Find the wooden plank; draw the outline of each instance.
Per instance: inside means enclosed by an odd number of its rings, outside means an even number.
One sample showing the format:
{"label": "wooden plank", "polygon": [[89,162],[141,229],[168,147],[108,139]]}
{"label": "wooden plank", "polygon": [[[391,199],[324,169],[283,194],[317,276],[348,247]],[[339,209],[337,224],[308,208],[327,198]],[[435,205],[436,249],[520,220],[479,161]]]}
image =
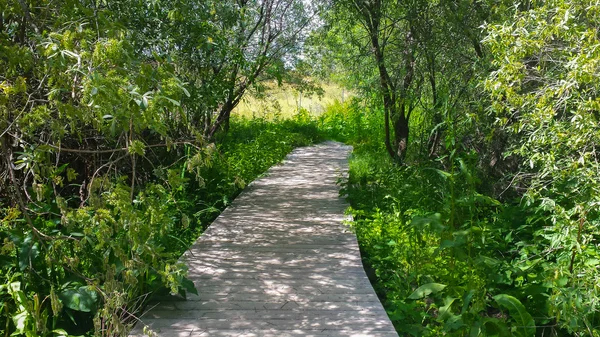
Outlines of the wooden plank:
{"label": "wooden plank", "polygon": [[331,310],[325,311],[302,311],[280,310],[276,309],[272,310],[187,310],[183,311],[171,310],[164,308],[164,310],[154,310],[146,316],[146,318],[159,319],[218,319],[241,320],[246,320],[250,321],[258,319],[263,320],[277,320],[306,321],[315,322],[321,320],[327,321],[332,320],[349,320],[356,321],[377,319],[382,313],[378,311],[363,310],[345,311],[335,311]]}
{"label": "wooden plank", "polygon": [[198,329],[248,330],[266,329],[283,330],[297,330],[308,329],[315,330],[324,329],[337,330],[350,329],[356,331],[394,331],[388,319],[367,317],[358,320],[344,319],[332,319],[328,317],[321,317],[309,320],[248,319],[229,319],[225,318],[217,319],[193,318],[178,318],[158,319],[154,318],[143,322],[147,324],[150,329],[157,331],[167,331],[171,329],[185,329],[189,330]]}
{"label": "wooden plank", "polygon": [[266,176],[252,183],[214,222],[182,258],[189,268],[189,277],[196,285],[199,295],[188,295],[186,300],[164,299],[150,307],[130,336],[141,337],[144,325],[161,337],[204,337],[208,336],[267,337],[326,337],[398,337],[363,269],[356,237],[343,222],[347,217],[343,214],[347,204],[338,197],[339,188],[335,183],[339,176],[346,174],[349,148],[338,143],[329,142],[312,147],[297,149],[290,154],[282,165],[271,168]]}
{"label": "wooden plank", "polygon": [[272,270],[264,272],[259,271],[252,268],[236,268],[237,272],[232,270],[217,274],[216,270],[207,271],[206,273],[199,273],[193,277],[196,280],[211,279],[217,280],[238,279],[250,279],[263,280],[267,279],[278,280],[289,280],[310,279],[330,281],[345,281],[368,282],[364,277],[364,273],[362,270],[348,271],[339,271],[335,273],[325,274],[326,275],[316,272],[309,272],[305,271],[301,272],[279,271]]}
{"label": "wooden plank", "polygon": [[267,301],[236,301],[232,300],[222,301],[171,301],[161,302],[159,307],[155,310],[196,310],[200,311],[207,310],[213,311],[218,310],[224,311],[229,310],[237,310],[241,311],[248,310],[257,311],[266,310],[289,311],[331,311],[335,312],[348,311],[353,311],[360,312],[366,310],[373,312],[385,313],[379,302],[374,302],[370,303],[364,302],[299,302],[270,299]]}
{"label": "wooden plank", "polygon": [[311,295],[332,294],[349,294],[353,295],[360,294],[374,294],[372,288],[364,286],[359,287],[316,285],[299,285],[295,286],[285,285],[259,285],[252,284],[248,285],[215,285],[198,287],[198,291],[203,293],[219,295],[236,294],[307,294]]}
{"label": "wooden plank", "polygon": [[299,258],[312,258],[310,259],[318,258],[331,259],[354,260],[360,261],[360,257],[352,252],[337,252],[337,251],[326,253],[314,252],[310,250],[298,252],[280,251],[246,251],[239,249],[236,250],[204,252],[200,251],[196,254],[192,255],[187,255],[186,257],[196,260],[203,260],[212,258],[239,259],[257,259],[280,258],[286,258],[290,257]]}
{"label": "wooden plank", "polygon": [[301,286],[315,286],[347,288],[358,287],[358,288],[365,287],[371,288],[371,286],[368,280],[362,279],[317,279],[305,278],[298,274],[298,278],[278,279],[270,277],[265,277],[260,279],[256,278],[226,278],[216,277],[200,279],[193,279],[197,287],[218,286],[242,286],[265,287],[288,286],[292,287]]}
{"label": "wooden plank", "polygon": [[289,294],[272,291],[273,292],[254,293],[230,293],[226,294],[204,293],[199,293],[199,295],[188,295],[187,301],[198,301],[221,300],[248,301],[266,301],[270,299],[276,299],[280,301],[311,302],[367,302],[378,303],[379,301],[374,292],[371,294]]}
{"label": "wooden plank", "polygon": [[[310,270],[308,270],[302,266],[296,266],[274,265],[268,266],[258,265],[253,267],[243,266],[229,266],[213,264],[209,266],[200,266],[190,269],[190,274],[199,275],[205,274],[217,276],[224,273],[231,272],[238,272],[242,273],[249,272],[285,273],[298,274],[306,273],[310,272],[315,273],[320,273],[324,274],[331,273],[333,268],[329,265],[317,267],[313,265]],[[346,267],[344,268],[338,268],[335,270],[340,270],[344,273],[350,273],[365,274],[361,267]]]}
{"label": "wooden plank", "polygon": [[[291,331],[271,330],[217,330],[211,329],[203,330],[195,329],[190,330],[180,329],[174,329],[167,332],[161,332],[160,337],[229,337],[233,336],[238,337],[397,337],[397,332],[380,331],[360,332],[349,330],[295,330]],[[143,334],[132,334],[131,337],[147,337]]]}
{"label": "wooden plank", "polygon": [[258,260],[254,261],[244,260],[240,261],[230,260],[205,260],[188,262],[190,269],[200,269],[204,267],[218,267],[222,268],[247,267],[254,267],[257,263],[261,264],[262,269],[268,268],[269,266],[273,265],[280,269],[300,269],[313,268],[317,269],[321,268],[324,269],[336,267],[337,268],[342,268],[346,267],[351,268],[361,268],[362,266],[361,261],[345,261],[335,260],[335,262],[321,261],[314,262],[294,260],[288,261],[282,259],[277,261],[271,260]]}

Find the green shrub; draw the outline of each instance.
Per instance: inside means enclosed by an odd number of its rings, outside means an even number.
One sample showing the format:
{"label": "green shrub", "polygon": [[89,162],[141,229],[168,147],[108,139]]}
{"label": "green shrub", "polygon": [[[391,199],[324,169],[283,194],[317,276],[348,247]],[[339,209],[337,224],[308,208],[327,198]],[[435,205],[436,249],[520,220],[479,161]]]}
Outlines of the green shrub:
{"label": "green shrub", "polygon": [[[557,318],[553,309],[553,291],[571,291],[567,281],[558,274],[549,275],[554,263],[543,259],[546,250],[544,241],[536,238],[536,232],[528,221],[537,211],[522,203],[507,201],[502,203],[484,192],[490,182],[480,177],[479,160],[476,152],[458,147],[459,142],[446,139],[446,156],[431,161],[413,154],[413,164],[400,166],[390,160],[382,145],[381,127],[372,120],[381,116],[364,112],[361,124],[346,123],[356,111],[350,106],[336,106],[321,117],[324,131],[337,130],[355,149],[350,160],[350,174],[348,180],[343,182],[343,191],[351,205],[350,212],[354,219],[350,224],[357,234],[362,253],[376,289],[390,317],[401,334],[416,336],[513,336],[532,336],[538,334],[571,335],[553,323]],[[578,319],[580,313],[562,307],[560,320]],[[590,259],[597,254],[590,250]],[[571,297],[574,306],[577,297]],[[362,133],[370,136],[357,137]],[[573,296],[582,296],[572,291]]]}
{"label": "green shrub", "polygon": [[[166,159],[150,173],[143,167],[138,174],[150,174],[149,182],[132,191],[126,177],[107,174],[96,177],[91,184],[88,199],[81,201],[79,196],[63,193],[64,197],[55,197],[52,189],[42,185],[35,193],[36,202],[28,205],[33,227],[28,226],[27,220],[17,208],[4,208],[0,213],[0,235],[2,254],[0,258],[0,317],[7,322],[0,327],[2,334],[31,336],[76,335],[124,335],[134,315],[154,293],[194,293],[193,284],[185,278],[185,266],[178,263],[178,258],[197,238],[210,223],[246,185],[285,157],[294,147],[308,145],[320,139],[315,120],[303,118],[273,122],[261,120],[234,119],[231,126],[234,131],[222,135],[218,142],[198,148],[188,145],[171,151],[182,151],[184,159],[170,163]],[[68,182],[73,174],[65,165],[62,171],[52,173]],[[165,151],[164,158],[178,158]]]}

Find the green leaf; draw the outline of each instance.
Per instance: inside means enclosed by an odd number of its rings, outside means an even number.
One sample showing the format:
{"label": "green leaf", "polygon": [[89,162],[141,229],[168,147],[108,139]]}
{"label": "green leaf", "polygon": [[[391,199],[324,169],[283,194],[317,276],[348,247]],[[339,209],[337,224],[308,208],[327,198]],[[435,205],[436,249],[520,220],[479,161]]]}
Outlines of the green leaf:
{"label": "green leaf", "polygon": [[63,329],[56,329],[52,331],[56,336],[57,337],[69,337],[69,334]]}
{"label": "green leaf", "polygon": [[445,321],[454,316],[451,310],[452,305],[456,299],[457,298],[447,297],[444,300],[444,306],[440,307],[438,316],[438,320]]}
{"label": "green leaf", "polygon": [[181,287],[187,291],[187,292],[192,293],[196,295],[198,295],[198,292],[193,282],[187,278],[185,277],[183,277],[181,281]]}
{"label": "green leaf", "polygon": [[465,313],[466,312],[473,297],[475,293],[476,292],[472,289],[468,291],[463,298],[463,306],[461,310],[461,315]]}
{"label": "green leaf", "polygon": [[20,247],[18,256],[19,260],[19,267],[21,271],[27,269],[35,258],[39,255],[39,247],[37,242],[34,243],[31,235],[25,238],[22,243]]}
{"label": "green leaf", "polygon": [[441,221],[441,213],[436,213],[426,216],[414,216],[411,221],[410,226],[422,230],[428,226],[437,233],[445,229],[445,227]]}
{"label": "green leaf", "polygon": [[180,87],[184,93],[188,98],[191,97],[191,96],[188,90],[182,85]]}
{"label": "green leaf", "polygon": [[508,310],[510,314],[517,324],[517,331],[516,331],[519,336],[535,336],[535,322],[531,315],[527,311],[521,302],[516,298],[512,296],[505,294],[501,294],[494,297],[494,299],[498,304],[499,306],[504,308]]}
{"label": "green leaf", "polygon": [[148,107],[149,106],[148,99],[146,96],[142,96],[140,107],[143,109],[141,110],[146,110]]}
{"label": "green leaf", "polygon": [[452,174],[448,172],[442,170],[436,169],[433,170],[436,171],[442,178],[447,179],[453,176],[452,175]]}
{"label": "green leaf", "polygon": [[56,168],[54,172],[54,175],[58,175],[62,173],[63,171],[64,173],[64,171],[68,165],[68,163],[62,165],[61,166]]}
{"label": "green leaf", "polygon": [[28,317],[28,313],[27,311],[23,311],[11,317],[15,326],[16,330],[15,332],[19,334],[23,334],[25,329],[25,324]]}
{"label": "green leaf", "polygon": [[113,118],[112,121],[110,128],[110,132],[112,136],[115,136],[116,134],[117,119],[115,118]]}
{"label": "green leaf", "polygon": [[446,285],[437,283],[429,283],[424,285],[423,285],[416,289],[408,298],[409,299],[420,299],[425,297],[433,293],[436,293],[442,290],[446,287]]}
{"label": "green leaf", "polygon": [[145,154],[145,148],[146,148],[145,144],[138,140],[133,140],[130,145],[128,149],[129,153],[132,154],[136,154],[142,156],[146,155]]}
{"label": "green leaf", "polygon": [[484,318],[483,320],[475,323],[472,327],[469,336],[471,337],[490,336],[505,337],[509,337],[513,335],[510,332],[503,321],[495,318]]}
{"label": "green leaf", "polygon": [[160,96],[160,97],[165,99],[172,103],[173,104],[178,107],[182,105],[181,104],[180,102],[168,97],[164,96]]}
{"label": "green leaf", "polygon": [[453,331],[465,326],[461,316],[459,315],[454,315],[450,313],[449,317],[445,322],[444,326],[444,330],[449,331]]}
{"label": "green leaf", "polygon": [[98,302],[98,295],[96,291],[92,290],[87,286],[82,286],[78,288],[67,289],[60,293],[58,296],[65,306],[71,309],[76,311],[87,312],[91,312],[95,310]]}
{"label": "green leaf", "polygon": [[19,310],[26,310],[25,308],[26,304],[27,306],[28,300],[25,294],[21,289],[21,283],[19,282],[11,282],[8,287],[8,291],[19,308]]}

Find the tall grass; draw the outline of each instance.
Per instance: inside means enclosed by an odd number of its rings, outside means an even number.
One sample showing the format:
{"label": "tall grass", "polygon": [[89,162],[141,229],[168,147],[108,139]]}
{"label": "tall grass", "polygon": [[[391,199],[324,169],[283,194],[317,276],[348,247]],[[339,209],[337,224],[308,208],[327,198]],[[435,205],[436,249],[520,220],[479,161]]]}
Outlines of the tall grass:
{"label": "tall grass", "polygon": [[265,91],[260,94],[246,95],[233,112],[234,115],[241,116],[248,118],[264,118],[271,120],[282,118],[284,119],[293,117],[299,110],[303,109],[309,112],[313,116],[319,116],[324,113],[327,107],[338,101],[344,102],[350,99],[354,96],[353,92],[346,89],[336,84],[324,82],[319,84],[323,91],[319,94],[315,93],[302,93],[297,89],[287,84],[279,86],[274,82],[270,82],[265,85]]}

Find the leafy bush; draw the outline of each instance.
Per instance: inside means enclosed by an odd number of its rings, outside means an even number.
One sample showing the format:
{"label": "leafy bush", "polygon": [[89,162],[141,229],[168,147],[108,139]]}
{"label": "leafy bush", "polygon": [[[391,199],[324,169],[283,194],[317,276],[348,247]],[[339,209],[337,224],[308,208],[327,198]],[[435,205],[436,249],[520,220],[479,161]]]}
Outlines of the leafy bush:
{"label": "leafy bush", "polygon": [[[537,237],[542,233],[530,220],[540,216],[537,210],[518,200],[501,202],[481,191],[489,191],[479,169],[479,159],[477,153],[450,139],[445,140],[447,155],[434,160],[419,159],[411,165],[399,166],[390,159],[382,145],[381,127],[374,121],[379,115],[347,106],[336,106],[322,117],[325,130],[343,128],[340,132],[355,148],[351,158],[349,179],[343,183],[343,190],[351,204],[350,212],[354,218],[351,224],[357,234],[367,269],[391,319],[400,333],[415,336],[480,336],[531,336],[535,334],[574,335],[590,332],[584,327],[563,329],[555,324],[560,320],[564,322],[593,317],[593,313],[568,310],[565,306],[557,310],[555,292],[570,296],[573,301],[584,293],[572,290],[568,280],[555,268],[558,261],[549,259],[546,241]],[[363,122],[355,124],[345,123],[340,119],[350,120],[359,112]],[[585,254],[592,260],[597,253],[590,248]],[[366,133],[369,137],[355,137]],[[448,133],[447,138],[458,136]]]}
{"label": "leafy bush", "polygon": [[[0,238],[3,243],[1,260],[0,315],[7,323],[0,328],[3,334],[43,336],[77,334],[124,335],[148,296],[165,291],[175,293],[195,290],[192,283],[185,278],[185,267],[177,262],[178,258],[246,184],[280,161],[296,146],[308,145],[319,139],[315,121],[301,117],[294,120],[271,122],[260,120],[232,120],[235,132],[224,134],[216,145],[210,144],[198,150],[188,145],[184,160],[156,167],[148,183],[137,187],[132,201],[132,190],[125,178],[108,174],[96,177],[91,184],[88,198],[81,206],[78,194],[55,198],[52,190],[44,185],[34,194],[36,201],[29,204],[31,227],[18,208],[3,208],[0,214]],[[69,182],[68,164],[63,169],[54,171],[54,175]]]}

